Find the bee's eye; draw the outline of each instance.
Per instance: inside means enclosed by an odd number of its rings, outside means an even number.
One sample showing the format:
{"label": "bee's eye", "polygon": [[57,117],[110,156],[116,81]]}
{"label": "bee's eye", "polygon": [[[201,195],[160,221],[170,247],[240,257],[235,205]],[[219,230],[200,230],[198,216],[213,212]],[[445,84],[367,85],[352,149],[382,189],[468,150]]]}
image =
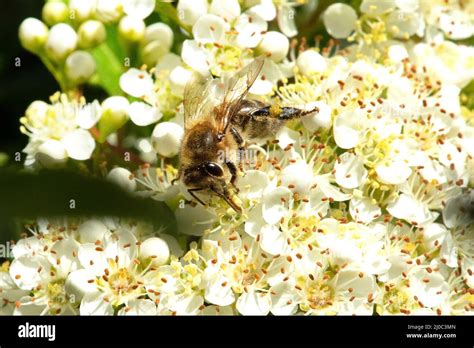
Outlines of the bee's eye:
{"label": "bee's eye", "polygon": [[213,162],[210,162],[205,164],[205,169],[208,174],[215,177],[221,177],[224,175],[222,167],[218,164]]}

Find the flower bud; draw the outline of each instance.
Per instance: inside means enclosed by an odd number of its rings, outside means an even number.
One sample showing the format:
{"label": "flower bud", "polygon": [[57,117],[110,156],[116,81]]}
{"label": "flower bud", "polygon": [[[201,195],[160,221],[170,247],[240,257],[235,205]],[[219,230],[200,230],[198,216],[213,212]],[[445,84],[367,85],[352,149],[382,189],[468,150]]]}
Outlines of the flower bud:
{"label": "flower bud", "polygon": [[178,17],[181,22],[186,25],[192,26],[200,17],[208,12],[208,4],[207,0],[179,0],[177,7]]}
{"label": "flower bud", "polygon": [[32,52],[36,52],[43,47],[48,37],[48,27],[41,21],[35,18],[30,17],[24,20],[21,24],[19,30],[19,36],[22,46],[26,49]]}
{"label": "flower bud", "polygon": [[100,44],[106,40],[106,30],[104,25],[102,22],[94,20],[89,20],[83,23],[82,23],[78,30],[78,43],[79,47],[86,49],[95,47]]}
{"label": "flower bud", "polygon": [[167,243],[162,239],[157,237],[153,237],[144,241],[140,246],[140,256],[143,258],[151,258],[152,266],[159,266],[165,264],[168,260],[170,255],[170,251]]}
{"label": "flower bud", "polygon": [[77,35],[73,28],[67,24],[60,23],[53,26],[50,31],[48,37],[46,44],[46,52],[48,55],[48,57],[57,62],[64,60],[70,53],[74,51],[77,45]]}
{"label": "flower bud", "polygon": [[302,74],[306,75],[310,75],[314,73],[320,73],[325,70],[327,65],[325,59],[317,52],[313,50],[308,50],[301,53],[298,57],[296,63],[299,70]]}
{"label": "flower bud", "polygon": [[[336,3],[329,6],[326,10],[323,15],[323,21],[327,31],[331,36],[337,39],[343,39],[348,37],[356,28],[357,14],[355,10],[350,6],[346,4]],[[377,1],[382,4],[383,4],[383,1]],[[380,7],[378,4],[375,8]]]}
{"label": "flower bud", "polygon": [[125,97],[118,96],[110,97],[103,101],[102,106],[102,114],[98,126],[100,133],[100,137],[99,141],[104,141],[111,134],[121,127],[127,122],[128,118],[129,102]]}
{"label": "flower bud", "polygon": [[67,21],[69,13],[68,7],[65,3],[61,2],[53,1],[49,1],[43,6],[42,13],[42,18],[47,24],[51,26],[58,23]]}
{"label": "flower bud", "polygon": [[62,143],[57,140],[49,139],[43,143],[38,147],[38,151],[36,155],[37,161],[44,167],[49,169],[53,169],[60,168],[66,161],[68,157],[67,153]]}
{"label": "flower bud", "polygon": [[79,22],[82,22],[90,18],[94,12],[95,8],[95,4],[96,0],[70,0],[69,2],[69,6],[71,13],[71,18]]}
{"label": "flower bud", "polygon": [[144,21],[138,18],[129,16],[125,16],[120,20],[118,29],[121,36],[125,39],[129,41],[136,42],[142,40],[145,34],[145,30],[146,26]]}
{"label": "flower bud", "polygon": [[96,63],[94,59],[91,54],[85,51],[74,51],[67,59],[65,65],[65,69],[66,75],[68,79],[75,83],[79,84],[87,82],[93,75],[96,70]]}
{"label": "flower bud", "polygon": [[159,155],[166,157],[172,157],[176,156],[179,152],[181,143],[184,133],[183,128],[179,125],[175,123],[171,122],[161,122],[155,126],[152,135],[152,143],[155,150]]}
{"label": "flower bud", "polygon": [[96,12],[95,12],[97,19],[103,22],[108,23],[112,23],[117,21],[123,13],[122,8],[121,0],[97,0],[96,8]]}
{"label": "flower bud", "polygon": [[126,15],[132,16],[140,19],[144,19],[151,15],[155,9],[156,4],[155,0],[122,0],[123,11],[124,11]]}
{"label": "flower bud", "polygon": [[149,43],[140,51],[141,58],[144,64],[148,66],[155,66],[161,57],[162,57],[167,53],[169,52],[169,49],[165,46],[159,41],[153,41]]}
{"label": "flower bud", "polygon": [[97,240],[102,241],[110,232],[103,222],[97,220],[89,220],[79,225],[78,230],[79,238],[81,243],[95,243]]}
{"label": "flower bud", "polygon": [[276,62],[278,62],[285,58],[288,53],[289,49],[289,42],[288,38],[284,35],[278,32],[274,31],[269,31],[264,35],[262,40],[258,48],[259,51],[267,55],[271,59]]}
{"label": "flower bud", "polygon": [[131,172],[124,168],[118,167],[113,169],[109,172],[107,176],[107,180],[117,185],[126,191],[131,192],[135,191],[136,187],[136,183]]}
{"label": "flower bud", "polygon": [[147,27],[146,26],[144,40],[147,44],[154,41],[158,41],[163,46],[170,50],[173,43],[174,36],[173,32],[169,26],[163,23],[155,23]]}

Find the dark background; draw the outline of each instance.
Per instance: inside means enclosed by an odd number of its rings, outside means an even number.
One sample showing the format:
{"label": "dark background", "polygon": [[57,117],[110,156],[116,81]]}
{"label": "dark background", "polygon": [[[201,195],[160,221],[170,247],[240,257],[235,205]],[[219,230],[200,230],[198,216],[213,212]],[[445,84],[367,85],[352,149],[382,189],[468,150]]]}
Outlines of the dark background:
{"label": "dark background", "polygon": [[[19,119],[24,113],[29,104],[35,100],[41,100],[48,101],[49,96],[59,89],[57,83],[38,58],[21,47],[18,37],[18,28],[22,21],[28,17],[40,18],[44,0],[0,0],[0,152],[5,152],[11,155],[22,150],[27,143],[28,138],[19,131]],[[15,58],[20,58],[21,66],[15,67]]]}

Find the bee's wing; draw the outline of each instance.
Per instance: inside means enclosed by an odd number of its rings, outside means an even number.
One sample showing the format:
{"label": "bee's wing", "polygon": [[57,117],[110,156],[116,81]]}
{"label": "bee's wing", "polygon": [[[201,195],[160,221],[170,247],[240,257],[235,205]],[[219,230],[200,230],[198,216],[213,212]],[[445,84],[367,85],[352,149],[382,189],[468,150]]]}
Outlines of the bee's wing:
{"label": "bee's wing", "polygon": [[235,75],[224,82],[224,94],[223,101],[221,105],[221,110],[217,114],[217,121],[219,132],[225,133],[230,122],[235,115],[240,102],[245,98],[253,84],[257,78],[264,64],[264,57],[259,57],[243,68]]}
{"label": "bee's wing", "polygon": [[191,78],[187,83],[185,87],[183,103],[184,107],[184,122],[185,128],[191,125],[192,121],[197,119],[206,115],[211,105],[208,100],[211,96],[212,78],[206,78],[198,73],[194,73]]}

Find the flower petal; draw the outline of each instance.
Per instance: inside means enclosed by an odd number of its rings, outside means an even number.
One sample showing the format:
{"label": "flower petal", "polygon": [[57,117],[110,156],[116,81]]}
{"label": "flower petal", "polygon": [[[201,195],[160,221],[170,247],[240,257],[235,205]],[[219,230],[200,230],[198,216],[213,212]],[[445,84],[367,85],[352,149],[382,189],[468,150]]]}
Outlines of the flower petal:
{"label": "flower petal", "polygon": [[91,156],[95,148],[95,141],[90,132],[82,129],[78,129],[66,135],[62,140],[64,146],[69,157],[76,160],[88,160]]}
{"label": "flower petal", "polygon": [[134,102],[130,105],[129,112],[130,118],[132,122],[139,126],[147,126],[151,124],[155,123],[163,117],[161,110],[157,108],[142,102]]}
{"label": "flower petal", "polygon": [[145,71],[140,70],[135,68],[131,68],[120,77],[120,86],[123,91],[128,94],[134,97],[139,98],[153,94],[153,87],[154,85],[152,77]]}

